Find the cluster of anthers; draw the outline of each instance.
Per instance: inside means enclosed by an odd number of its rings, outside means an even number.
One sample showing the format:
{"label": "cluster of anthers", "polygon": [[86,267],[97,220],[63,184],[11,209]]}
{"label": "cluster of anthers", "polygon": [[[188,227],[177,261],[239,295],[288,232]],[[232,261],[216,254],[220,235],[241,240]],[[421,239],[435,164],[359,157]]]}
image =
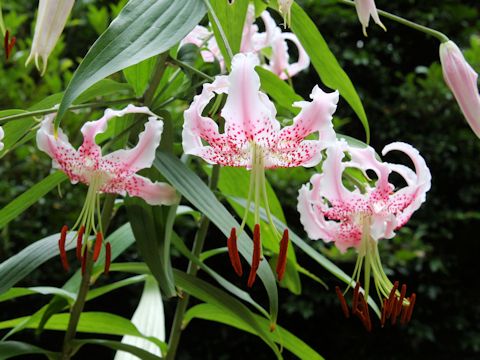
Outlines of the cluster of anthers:
{"label": "cluster of anthers", "polygon": [[[352,304],[352,313],[361,319],[368,331],[372,327],[367,304],[371,277],[382,306],[381,323],[383,327],[389,318],[394,326],[400,315],[400,323],[407,323],[412,315],[416,294],[406,297],[406,285],[398,289],[398,281],[393,285],[385,273],[381,262],[378,247],[378,240],[392,238],[397,230],[405,224],[425,200],[425,194],[430,188],[431,177],[430,172],[419,152],[410,145],[398,142],[387,145],[383,150],[383,155],[393,150],[401,151],[407,155],[413,163],[415,171],[404,165],[381,162],[372,147],[359,148],[350,146],[344,141],[338,141],[334,146],[330,146],[326,152],[327,157],[322,166],[322,173],[314,175],[309,183],[300,188],[298,206],[302,224],[311,239],[321,239],[327,242],[333,242],[342,253],[353,246],[359,255],[351,278],[356,282]],[[358,169],[367,181],[363,182],[355,181],[346,188],[342,177],[347,169]],[[389,176],[393,171],[404,179],[406,186],[395,191],[395,187],[389,182]],[[348,318],[349,312],[344,296],[351,287],[351,283],[343,293],[337,288],[337,294],[341,302],[343,311]],[[367,175],[367,170],[373,171],[376,176],[376,181]],[[360,290],[360,282],[363,271],[364,290]]]}
{"label": "cluster of anthers", "polygon": [[[400,324],[404,325],[410,322],[415,304],[416,300],[416,294],[412,293],[410,297],[406,297],[406,284],[402,285],[399,296],[398,293],[397,295],[399,284],[396,280],[388,297],[389,298],[383,299],[380,322],[382,329],[389,319],[392,325],[395,325],[399,316],[400,316]],[[355,286],[352,299],[351,313],[359,318],[367,331],[372,331],[372,324],[368,304],[361,290],[361,284],[357,283]],[[342,310],[346,318],[350,318],[350,310],[343,293],[337,285],[335,289],[338,298],[339,298]]]}

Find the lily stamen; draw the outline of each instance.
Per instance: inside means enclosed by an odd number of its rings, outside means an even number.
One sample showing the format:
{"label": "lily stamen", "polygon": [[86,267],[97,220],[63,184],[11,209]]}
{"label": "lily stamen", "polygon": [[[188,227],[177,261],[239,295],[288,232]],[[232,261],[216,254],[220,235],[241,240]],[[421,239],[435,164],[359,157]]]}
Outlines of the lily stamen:
{"label": "lily stamen", "polygon": [[254,283],[256,278],[256,274],[260,263],[261,257],[261,251],[260,232],[260,228],[259,224],[255,224],[253,238],[253,250],[251,267],[247,285],[248,287],[252,287]]}
{"label": "lily stamen", "polygon": [[68,230],[68,226],[64,225],[61,230],[61,235],[58,243],[62,265],[65,271],[68,272],[70,267],[69,266],[65,245],[66,245],[66,238]]}
{"label": "lily stamen", "polygon": [[237,242],[236,229],[232,227],[230,236],[227,241],[228,252],[232,266],[239,277],[243,276],[243,271],[237,245]]}
{"label": "lily stamen", "polygon": [[285,229],[280,243],[280,247],[279,254],[277,262],[276,270],[278,281],[282,280],[285,273],[287,260],[287,253],[289,241],[289,238],[288,229]]}
{"label": "lily stamen", "polygon": [[85,227],[82,225],[79,230],[77,234],[77,238],[76,255],[77,258],[80,262],[82,259],[82,252],[83,240],[83,236],[85,231]]}
{"label": "lily stamen", "polygon": [[106,251],[105,259],[104,274],[107,275],[108,275],[110,267],[111,261],[111,246],[109,242],[107,242],[106,245],[105,249]]}

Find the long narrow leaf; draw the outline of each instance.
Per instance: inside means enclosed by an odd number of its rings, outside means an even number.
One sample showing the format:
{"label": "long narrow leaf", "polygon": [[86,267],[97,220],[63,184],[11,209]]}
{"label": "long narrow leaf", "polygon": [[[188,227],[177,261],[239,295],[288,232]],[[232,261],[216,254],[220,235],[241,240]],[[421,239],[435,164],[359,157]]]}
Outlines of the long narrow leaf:
{"label": "long narrow leaf", "polygon": [[56,122],[57,127],[68,107],[82,91],[102,79],[118,71],[140,62],[155,55],[165,52],[185,37],[202,18],[206,11],[205,6],[202,0],[129,0],[118,16],[92,46],[75,73],[66,90],[58,111]]}

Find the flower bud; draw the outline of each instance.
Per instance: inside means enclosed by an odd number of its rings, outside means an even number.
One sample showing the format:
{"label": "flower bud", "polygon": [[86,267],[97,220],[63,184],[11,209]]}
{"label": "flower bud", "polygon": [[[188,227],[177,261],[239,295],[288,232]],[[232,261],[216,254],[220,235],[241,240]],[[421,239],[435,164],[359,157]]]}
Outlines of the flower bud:
{"label": "flower bud", "polygon": [[444,79],[446,83],[454,95],[468,123],[476,135],[480,138],[480,97],[477,84],[478,75],[466,61],[461,51],[455,43],[451,41],[447,41],[440,45],[440,57]]}
{"label": "flower bud", "polygon": [[357,13],[359,20],[362,25],[363,35],[367,36],[366,28],[367,28],[369,24],[370,17],[371,15],[376,24],[380,26],[385,32],[387,30],[379,18],[379,16],[375,4],[374,0],[355,0],[355,5]]}
{"label": "flower bud", "polygon": [[[74,0],[40,0],[39,5],[37,19],[31,52],[26,62],[26,66],[33,58],[35,61],[35,65],[42,75],[44,74],[47,66],[48,58],[60,36],[62,32],[68,17],[74,4]],[[39,56],[42,61],[41,69],[39,62]]]}

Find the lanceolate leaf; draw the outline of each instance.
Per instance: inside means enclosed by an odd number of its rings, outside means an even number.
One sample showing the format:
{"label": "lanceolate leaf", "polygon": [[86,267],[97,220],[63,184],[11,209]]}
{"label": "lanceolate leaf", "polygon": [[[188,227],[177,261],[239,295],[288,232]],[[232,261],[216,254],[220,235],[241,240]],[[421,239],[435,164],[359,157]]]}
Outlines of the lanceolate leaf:
{"label": "lanceolate leaf", "polygon": [[162,358],[152,354],[149,352],[135,346],[125,344],[121,342],[109,340],[97,339],[83,339],[81,340],[74,340],[73,343],[78,346],[87,345],[85,344],[99,345],[111,348],[111,349],[124,351],[136,356],[143,360],[161,360]]}
{"label": "lanceolate leaf", "polygon": [[[238,223],[222,204],[218,200],[205,183],[191,170],[184,165],[180,160],[169,154],[162,152],[157,152],[157,156],[153,164],[171,184],[189,201],[201,212],[206,215],[228,238],[232,227],[239,227]],[[270,307],[271,321],[275,323],[278,315],[278,294],[275,277],[266,261],[261,261],[258,271],[258,274],[266,289],[269,299]],[[243,232],[238,240],[239,251],[249,262],[252,256],[252,240]],[[222,244],[226,244],[226,237]]]}
{"label": "lanceolate leaf", "polygon": [[361,101],[351,81],[348,76],[341,67],[322,36],[315,25],[310,18],[300,6],[294,2],[291,8],[291,28],[297,36],[311,59],[312,63],[324,84],[332,89],[339,91],[342,96],[351,106],[361,121],[365,129],[367,143],[369,142],[370,134],[367,117]]}
{"label": "lanceolate leaf", "polygon": [[[246,326],[244,322],[240,321],[236,316],[233,316],[229,313],[220,311],[217,307],[211,304],[199,304],[189,309],[185,315],[184,320],[187,323],[195,318],[203,319],[211,321],[215,321],[255,334],[250,327]],[[293,334],[281,327],[277,325],[276,329],[271,334],[274,341],[288,350],[302,360],[320,360],[324,358],[309,346]],[[254,315],[258,322],[266,324],[266,320],[256,315]]]}
{"label": "lanceolate leaf", "polygon": [[66,90],[60,106],[56,120],[56,126],[58,126],[68,107],[85,89],[102,79],[118,71],[168,50],[186,36],[189,32],[202,18],[206,11],[203,0],[130,0],[117,17],[92,46],[75,73]]}
{"label": "lanceolate leaf", "polygon": [[4,360],[23,355],[39,354],[46,355],[50,359],[57,359],[60,354],[49,351],[27,343],[15,341],[7,341],[5,342],[0,342],[0,360]]}
{"label": "lanceolate leaf", "polygon": [[16,198],[0,210],[0,229],[6,225],[27,209],[56,186],[68,178],[61,172],[56,172],[51,174]]}
{"label": "lanceolate leaf", "polygon": [[175,278],[180,287],[184,288],[189,294],[203,301],[211,304],[223,312],[231,314],[237,319],[254,332],[274,351],[278,358],[282,358],[277,347],[273,341],[269,330],[275,325],[266,320],[262,325],[255,317],[253,313],[244,305],[238,300],[223,291],[200,279],[187,274],[178,270],[174,270]]}
{"label": "lanceolate leaf", "polygon": [[160,285],[165,296],[170,297],[176,296],[177,293],[175,287],[169,253],[171,247],[167,246],[163,246],[165,242],[165,226],[162,216],[162,209],[158,207],[152,207],[145,203],[142,199],[136,198],[127,198],[125,201],[127,207],[127,211],[135,237],[137,246],[144,260],[147,264]]}

